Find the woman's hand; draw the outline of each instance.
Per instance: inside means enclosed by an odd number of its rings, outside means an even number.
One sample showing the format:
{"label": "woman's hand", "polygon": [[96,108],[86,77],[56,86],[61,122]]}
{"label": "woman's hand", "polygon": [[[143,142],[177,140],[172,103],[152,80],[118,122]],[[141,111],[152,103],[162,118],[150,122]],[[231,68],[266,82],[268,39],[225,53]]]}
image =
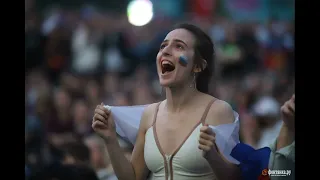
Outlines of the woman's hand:
{"label": "woman's hand", "polygon": [[203,150],[203,156],[207,159],[211,159],[212,155],[215,154],[219,153],[218,149],[215,142],[215,134],[212,130],[208,125],[205,125],[200,128],[199,146],[197,147],[201,150]]}
{"label": "woman's hand", "polygon": [[102,105],[98,105],[95,110],[95,112],[92,123],[92,127],[96,133],[106,141],[108,141],[111,139],[116,139],[117,135],[116,136],[115,123],[111,115],[111,113],[110,109],[105,108],[103,103],[100,104]]}

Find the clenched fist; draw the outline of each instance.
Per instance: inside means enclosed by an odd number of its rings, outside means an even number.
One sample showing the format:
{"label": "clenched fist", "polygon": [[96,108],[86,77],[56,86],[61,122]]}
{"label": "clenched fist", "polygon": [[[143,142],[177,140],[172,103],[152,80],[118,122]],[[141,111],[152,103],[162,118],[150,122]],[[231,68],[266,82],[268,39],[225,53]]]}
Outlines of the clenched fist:
{"label": "clenched fist", "polygon": [[203,150],[203,156],[206,158],[210,158],[211,155],[218,152],[218,149],[215,143],[215,134],[212,130],[208,125],[205,125],[200,128],[199,146],[197,147],[201,150]]}
{"label": "clenched fist", "polygon": [[105,108],[103,103],[100,104],[102,105],[98,105],[95,110],[93,119],[92,123],[92,127],[97,134],[105,140],[107,141],[114,138],[116,139],[116,135],[115,124],[113,119],[111,115],[111,111],[109,109]]}
{"label": "clenched fist", "polygon": [[288,128],[289,130],[294,131],[295,125],[294,121],[295,119],[295,95],[293,95],[290,100],[286,101],[284,104],[281,108],[281,112],[282,118],[284,122],[284,123]]}

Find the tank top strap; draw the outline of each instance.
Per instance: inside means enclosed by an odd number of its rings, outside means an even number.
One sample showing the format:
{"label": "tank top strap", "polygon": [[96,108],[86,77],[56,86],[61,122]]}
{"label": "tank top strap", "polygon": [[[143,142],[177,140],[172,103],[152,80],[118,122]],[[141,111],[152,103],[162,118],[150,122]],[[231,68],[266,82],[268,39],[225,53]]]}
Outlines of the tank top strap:
{"label": "tank top strap", "polygon": [[208,104],[201,118],[201,121],[202,125],[205,125],[205,121],[208,113],[210,109],[210,108],[212,105],[217,99],[218,98],[213,98]]}
{"label": "tank top strap", "polygon": [[162,103],[160,102],[158,103],[157,103],[154,115],[153,120],[152,126],[155,124],[158,112],[160,104]]}

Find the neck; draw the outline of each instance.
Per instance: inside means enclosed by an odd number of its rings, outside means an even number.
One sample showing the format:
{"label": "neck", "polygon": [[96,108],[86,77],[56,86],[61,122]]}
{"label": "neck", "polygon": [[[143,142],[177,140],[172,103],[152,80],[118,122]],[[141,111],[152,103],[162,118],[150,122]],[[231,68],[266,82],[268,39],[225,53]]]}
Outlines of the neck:
{"label": "neck", "polygon": [[171,87],[166,88],[166,106],[169,112],[175,112],[179,111],[185,107],[191,99],[199,93],[199,91],[192,87],[191,89],[188,84],[187,86],[177,87]]}

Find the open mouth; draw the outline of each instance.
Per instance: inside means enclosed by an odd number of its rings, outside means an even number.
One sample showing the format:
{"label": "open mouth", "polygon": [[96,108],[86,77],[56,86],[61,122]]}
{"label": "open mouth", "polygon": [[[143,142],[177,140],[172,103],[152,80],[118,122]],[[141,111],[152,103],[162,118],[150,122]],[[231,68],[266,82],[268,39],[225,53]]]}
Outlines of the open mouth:
{"label": "open mouth", "polygon": [[161,62],[161,66],[162,74],[168,73],[173,71],[175,68],[174,64],[169,61],[165,60]]}

